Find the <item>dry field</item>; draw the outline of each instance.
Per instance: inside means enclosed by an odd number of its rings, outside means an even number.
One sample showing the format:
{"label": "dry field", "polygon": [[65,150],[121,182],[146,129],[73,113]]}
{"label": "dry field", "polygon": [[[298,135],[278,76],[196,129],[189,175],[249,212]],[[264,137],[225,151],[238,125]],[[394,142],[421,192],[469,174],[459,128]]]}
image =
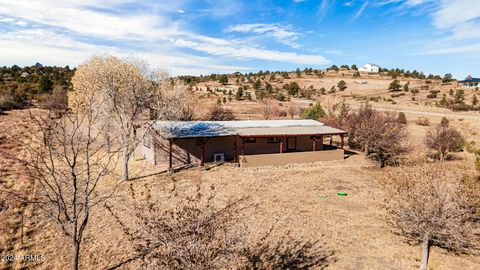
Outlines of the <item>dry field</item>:
{"label": "dry field", "polygon": [[[168,201],[167,196],[175,185],[176,192],[182,193],[193,190],[198,183],[205,188],[214,185],[218,195],[215,202],[222,204],[227,200],[248,196],[252,206],[245,214],[245,223],[252,235],[258,235],[274,225],[276,234],[289,233],[299,239],[305,239],[325,241],[328,249],[334,252],[334,259],[327,269],[416,269],[419,263],[420,247],[410,245],[386,224],[380,203],[384,195],[378,187],[377,180],[382,171],[375,169],[375,163],[365,159],[362,155],[354,155],[345,160],[278,167],[237,168],[227,164],[209,169],[191,168],[169,175],[165,173],[163,166],[152,166],[143,161],[135,161],[130,164],[134,180],[121,185],[116,196],[104,205],[100,205],[91,218],[81,251],[81,266],[85,269],[107,269],[122,264],[116,269],[139,269],[139,260],[130,260],[136,253],[123,227],[134,224],[130,209],[135,201],[145,201],[148,194]],[[13,203],[7,210],[0,209],[0,254],[44,254],[44,262],[30,263],[0,264],[0,269],[69,269],[70,245],[53,224],[43,222],[41,218],[30,219],[21,226],[21,213],[26,213],[26,217],[38,217],[39,213],[21,204]],[[425,133],[429,127],[417,125],[415,121],[420,117],[428,118],[430,125],[438,124],[443,116],[449,118],[451,125],[460,129],[467,139],[480,145],[480,114],[474,112],[457,113],[420,103],[405,102],[396,104],[381,101],[372,103],[374,107],[383,110],[404,111],[407,117],[413,156],[421,157],[427,156],[423,144]],[[26,111],[13,111],[0,116],[0,149],[22,156],[22,149],[16,141],[31,132]],[[430,269],[480,269],[480,258],[448,253],[442,249],[433,247],[429,263]],[[361,102],[351,95],[363,94],[390,96],[386,89],[391,80],[369,78],[369,84],[358,84],[354,81],[366,80],[361,78],[357,80],[346,79],[349,88],[338,96],[344,95],[354,110]],[[6,159],[0,159],[0,184],[2,188],[29,191],[33,186],[19,166]],[[233,109],[240,119],[261,119],[261,102],[233,101],[225,104]],[[460,153],[457,160],[450,162],[461,168],[473,165],[472,157],[466,153]],[[285,110],[288,106],[303,107],[314,101],[310,100],[293,99],[280,105],[275,101],[271,101]],[[298,81],[301,86],[313,83],[332,85],[342,78],[326,78],[312,82],[307,78]],[[110,189],[118,176],[114,175],[101,185],[102,189]],[[348,192],[348,196],[340,197],[335,194],[340,191]],[[217,98],[211,98],[210,102],[214,103]],[[21,239],[22,227],[25,235]]]}
{"label": "dry field", "polygon": [[[101,205],[91,219],[91,225],[85,238],[82,255],[82,266],[86,269],[106,269],[127,260],[135,254],[129,240],[118,220],[127,225],[133,223],[133,217],[128,213],[133,200],[144,201],[147,192],[165,200],[175,181],[175,191],[181,193],[194,189],[197,183],[207,188],[213,184],[218,192],[216,200],[220,204],[226,200],[248,196],[253,207],[247,211],[245,221],[253,235],[259,233],[274,225],[278,234],[288,232],[296,238],[325,241],[328,249],[335,252],[334,260],[327,269],[416,269],[419,262],[420,247],[410,245],[401,237],[392,232],[390,227],[385,223],[382,210],[378,204],[383,195],[377,186],[376,178],[380,172],[374,169],[374,164],[357,154],[345,160],[310,164],[294,165],[282,167],[237,168],[227,164],[206,170],[194,168],[178,172],[173,175],[162,174],[137,179],[123,185],[115,198],[108,202],[109,209]],[[29,252],[45,254],[47,260],[33,268],[40,269],[65,269],[68,265],[68,243],[57,233],[52,224],[37,228],[30,240]],[[431,269],[478,269],[480,265],[480,258],[449,254],[438,248],[433,248],[430,263]],[[152,173],[152,168],[146,169],[144,161],[136,161],[134,164],[136,176]],[[139,267],[138,260],[123,264],[119,269],[135,269]],[[348,192],[348,196],[340,197],[335,194],[340,191]],[[101,188],[109,188],[107,183]]]}

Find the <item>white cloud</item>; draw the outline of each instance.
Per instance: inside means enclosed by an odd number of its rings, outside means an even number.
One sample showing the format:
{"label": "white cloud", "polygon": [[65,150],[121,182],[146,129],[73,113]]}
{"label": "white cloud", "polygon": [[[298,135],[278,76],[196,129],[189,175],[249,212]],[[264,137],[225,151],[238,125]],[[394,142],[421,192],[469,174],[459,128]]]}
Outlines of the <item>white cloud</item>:
{"label": "white cloud", "polygon": [[[417,55],[446,55],[450,54],[469,53],[474,53],[478,55],[480,52],[480,44],[475,44],[471,45],[462,45],[444,48],[431,49],[425,52],[420,53]],[[475,58],[479,58],[477,55]]]}
{"label": "white cloud", "polygon": [[433,28],[437,30],[437,35],[442,35],[443,37],[427,45],[427,51],[419,53],[423,55],[453,54],[471,52],[478,52],[480,40],[480,0],[385,0],[379,3],[380,5],[393,4],[400,4],[399,9],[412,10],[418,10],[417,16],[427,14],[431,17]]}
{"label": "white cloud", "polygon": [[432,14],[434,26],[439,29],[451,31],[454,39],[467,39],[480,37],[480,25],[479,21],[480,17],[480,0],[461,0],[451,1],[443,0],[436,11]]}
{"label": "white cloud", "polygon": [[285,45],[295,48],[299,48],[301,46],[297,42],[297,40],[300,35],[299,33],[291,31],[284,27],[280,25],[276,24],[268,24],[258,23],[256,24],[243,24],[233,25],[229,27],[224,31],[229,32],[236,32],[245,33],[262,34],[266,34],[274,38],[278,42]]}
{"label": "white cloud", "polygon": [[[132,5],[137,4],[135,0],[50,0],[48,4],[38,1],[16,0],[17,1],[0,0],[0,15],[8,16],[17,22],[24,21],[36,27],[21,31],[16,30],[0,33],[2,39],[0,43],[0,62],[9,62],[17,58],[20,62],[29,59],[36,59],[45,63],[55,61],[62,65],[66,63],[75,64],[92,54],[112,53],[121,55],[130,53],[147,54],[149,59],[172,69],[176,74],[180,70],[188,70],[206,74],[210,69],[221,73],[221,68],[227,71],[234,70],[245,70],[245,67],[220,64],[233,59],[255,59],[291,63],[321,65],[330,62],[321,55],[300,54],[260,48],[254,44],[249,44],[241,40],[229,40],[196,34],[185,29],[180,22],[173,20],[165,13],[182,10],[176,3],[170,5],[148,1],[141,5],[154,5],[131,12],[123,10],[121,5]],[[259,25],[250,31],[260,34],[268,34],[284,44],[294,47],[298,45],[294,42],[300,35],[278,25]],[[185,48],[209,55],[204,57],[192,54],[181,53]],[[106,47],[100,44],[115,44]],[[133,51],[128,48],[138,48]]]}
{"label": "white cloud", "polygon": [[183,40],[179,39],[174,43],[178,46],[193,48],[212,55],[225,56],[241,59],[258,59],[272,61],[287,62],[299,64],[322,65],[330,63],[330,61],[321,55],[311,55],[299,54],[291,52],[284,52],[257,48],[250,46],[222,46],[189,40]]}
{"label": "white cloud", "polygon": [[229,72],[249,70],[247,67],[220,64],[206,57],[202,57],[178,53],[174,53],[170,50],[166,50],[160,47],[154,48],[147,52],[134,50],[122,49],[110,46],[94,45],[88,43],[80,42],[63,35],[58,34],[51,30],[39,29],[33,30],[23,30],[12,32],[0,33],[0,60],[4,63],[23,65],[30,65],[36,62],[62,66],[67,65],[78,65],[93,55],[103,55],[110,54],[122,57],[139,57],[146,60],[154,67],[168,70],[172,75],[185,74],[203,74],[222,71]]}
{"label": "white cloud", "polygon": [[5,23],[16,26],[24,27],[28,26],[28,23],[25,22],[20,20],[12,19],[14,18],[4,17],[0,16],[0,23]]}

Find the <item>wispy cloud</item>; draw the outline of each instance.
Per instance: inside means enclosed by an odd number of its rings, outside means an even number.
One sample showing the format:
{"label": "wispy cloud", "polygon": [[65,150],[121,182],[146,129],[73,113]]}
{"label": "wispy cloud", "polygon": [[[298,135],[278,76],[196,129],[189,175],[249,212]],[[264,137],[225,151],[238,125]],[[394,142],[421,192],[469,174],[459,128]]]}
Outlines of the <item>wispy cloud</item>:
{"label": "wispy cloud", "polygon": [[269,37],[273,37],[276,41],[282,44],[295,48],[299,48],[301,46],[297,42],[297,40],[301,34],[287,29],[287,28],[282,26],[278,24],[265,24],[259,23],[257,24],[241,24],[229,26],[225,31],[230,33],[233,32],[247,33],[260,34],[265,34],[269,36]]}
{"label": "wispy cloud", "polygon": [[[0,58],[3,61],[12,61],[19,64],[23,63],[27,65],[32,64],[31,60],[36,58],[36,62],[49,63],[62,66],[65,65],[78,65],[92,55],[96,55],[113,54],[122,57],[139,57],[148,60],[152,65],[166,69],[173,74],[203,74],[220,70],[225,70],[225,72],[229,72],[249,70],[249,67],[239,66],[232,66],[219,64],[208,57],[202,57],[173,52],[168,48],[156,47],[147,52],[125,49],[112,46],[96,45],[75,40],[67,36],[59,34],[51,30],[37,29],[22,30],[0,34],[0,48],[10,48],[7,50],[0,50]],[[198,68],[202,65],[202,69]]]}
{"label": "wispy cloud", "polygon": [[[112,53],[124,55],[129,54],[145,55],[154,62],[172,69],[177,73],[187,70],[194,73],[205,73],[218,68],[217,72],[232,70],[244,70],[249,67],[219,64],[239,59],[245,60],[253,59],[287,63],[320,65],[330,62],[324,56],[305,54],[261,48],[256,44],[250,44],[241,40],[229,40],[196,33],[188,29],[184,23],[172,17],[170,13],[183,13],[185,9],[175,4],[169,5],[148,1],[141,4],[143,8],[131,9],[132,5],[139,4],[134,0],[104,0],[51,0],[49,5],[35,1],[19,0],[14,1],[0,0],[0,15],[10,17],[0,17],[7,23],[20,25],[24,22],[36,26],[25,31],[17,29],[1,32],[0,49],[0,60],[15,59],[51,59],[45,63],[61,58],[76,64],[90,54]],[[277,41],[291,47],[300,47],[296,42],[299,34],[277,24],[259,24],[250,26],[244,25],[231,30],[271,35]],[[125,6],[130,8],[125,12]]]}
{"label": "wispy cloud", "polygon": [[439,29],[451,31],[454,39],[461,39],[480,38],[480,0],[463,0],[449,1],[443,0],[436,11],[432,14],[434,19],[434,25]]}
{"label": "wispy cloud", "polygon": [[335,2],[335,0],[321,0],[319,7],[318,5],[317,13],[317,17],[321,20],[324,18],[328,11],[330,7],[330,6],[334,6]]}
{"label": "wispy cloud", "polygon": [[353,21],[354,21],[360,17],[369,4],[369,0],[365,0],[362,4],[361,6],[351,19]]}
{"label": "wispy cloud", "polygon": [[25,27],[29,24],[24,21],[18,20],[13,18],[5,17],[0,16],[0,23],[5,23],[16,26]]}
{"label": "wispy cloud", "polygon": [[[451,47],[432,49],[422,52],[421,52],[416,55],[447,55],[452,54],[469,53],[470,55],[473,53],[477,55],[480,53],[480,44],[474,44],[472,45],[460,45]],[[476,56],[478,57],[473,57],[479,59],[480,57],[480,56]]]}
{"label": "wispy cloud", "polygon": [[428,47],[425,52],[421,52],[422,55],[455,54],[469,52],[478,51],[478,45],[480,42],[480,0],[389,0],[385,0],[377,3],[377,5],[397,5],[397,9],[409,10],[423,16],[426,14],[431,18],[432,27],[439,32],[436,40],[427,45]]}

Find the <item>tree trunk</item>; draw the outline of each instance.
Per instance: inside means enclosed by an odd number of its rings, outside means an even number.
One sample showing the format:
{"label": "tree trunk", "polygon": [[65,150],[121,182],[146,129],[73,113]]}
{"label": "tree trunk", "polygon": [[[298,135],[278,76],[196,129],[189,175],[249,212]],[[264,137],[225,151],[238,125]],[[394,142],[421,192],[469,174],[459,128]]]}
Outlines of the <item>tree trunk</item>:
{"label": "tree trunk", "polygon": [[128,163],[129,159],[128,148],[129,147],[125,146],[123,159],[122,164],[122,177],[124,181],[128,181],[129,180],[128,169]]}
{"label": "tree trunk", "polygon": [[75,239],[75,237],[74,236],[73,243],[73,264],[72,266],[73,270],[78,270],[79,266],[79,257],[80,247],[80,243],[79,241]]}
{"label": "tree trunk", "polygon": [[422,270],[426,270],[427,268],[429,254],[430,242],[430,238],[428,233],[427,232],[424,236],[424,237],[422,245],[422,257],[420,267],[419,269]]}
{"label": "tree trunk", "polygon": [[378,167],[380,168],[384,168],[385,164],[385,162],[383,158],[379,158],[377,159],[378,163]]}

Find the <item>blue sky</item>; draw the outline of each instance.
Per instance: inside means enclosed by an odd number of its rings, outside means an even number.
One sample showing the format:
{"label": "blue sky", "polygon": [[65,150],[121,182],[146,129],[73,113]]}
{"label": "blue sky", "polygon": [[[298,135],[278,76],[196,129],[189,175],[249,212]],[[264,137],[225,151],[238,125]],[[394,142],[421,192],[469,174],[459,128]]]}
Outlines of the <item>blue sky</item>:
{"label": "blue sky", "polygon": [[145,0],[0,0],[0,65],[30,65],[39,62],[45,65],[76,66],[92,56],[110,54],[122,57],[137,57],[145,60],[154,68],[166,70],[172,75],[244,72],[263,70],[290,70],[307,67],[324,68],[331,65],[375,63],[387,68],[415,69],[436,74],[453,73],[455,77],[462,78],[469,74],[480,77],[480,0],[304,0],[262,1],[182,0],[161,1]]}

